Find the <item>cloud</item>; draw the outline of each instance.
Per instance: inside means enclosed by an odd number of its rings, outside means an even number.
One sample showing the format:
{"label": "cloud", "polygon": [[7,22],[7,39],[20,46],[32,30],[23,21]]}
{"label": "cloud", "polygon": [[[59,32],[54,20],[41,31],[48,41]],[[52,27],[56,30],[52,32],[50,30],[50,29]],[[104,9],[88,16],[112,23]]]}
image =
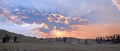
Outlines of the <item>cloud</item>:
{"label": "cloud", "polygon": [[[9,13],[13,11],[9,11],[9,9],[2,7],[0,7],[0,17],[4,17],[6,22],[12,22],[18,24],[20,24],[25,23],[21,20],[24,19],[29,18],[27,16],[23,15],[21,14],[23,13],[19,11],[15,11],[13,10],[16,14]],[[19,14],[17,13],[19,12]],[[18,9],[17,8],[17,10],[18,10]]]}
{"label": "cloud", "polygon": [[54,14],[50,14],[48,18],[46,19],[50,22],[54,22],[58,23],[69,24],[69,19],[71,18],[67,17],[63,16],[64,15]]}
{"label": "cloud", "polygon": [[19,25],[11,22],[3,22],[1,23],[0,24],[0,29],[4,29],[10,31],[10,32],[14,32],[20,34],[22,34],[28,36],[33,36],[31,37],[36,36],[38,35],[32,34],[32,30],[40,28],[39,29],[41,28],[48,29],[47,25],[44,23],[39,24],[35,23],[31,24],[25,23]]}
{"label": "cloud", "polygon": [[46,23],[42,23],[40,24],[41,28],[48,29],[49,29],[49,25],[45,24]]}
{"label": "cloud", "polygon": [[107,23],[109,24],[99,25],[101,24],[96,24],[82,25],[71,25],[71,30],[63,30],[65,29],[61,30],[58,30],[54,29],[48,33],[42,32],[41,31],[37,29],[32,32],[39,35],[42,35],[40,36],[45,38],[49,38],[53,37],[51,38],[60,37],[70,37],[83,38],[95,38],[99,36],[106,36],[116,34],[120,34],[120,24],[116,23]]}
{"label": "cloud", "polygon": [[118,0],[112,0],[113,4],[120,10],[120,1]]}
{"label": "cloud", "polygon": [[0,7],[0,16],[8,15],[9,11],[5,8]]}
{"label": "cloud", "polygon": [[70,25],[77,23],[75,24],[82,24],[83,22],[83,24],[87,22],[87,19],[86,18],[78,17],[68,17],[63,15],[57,14],[50,14],[47,19],[49,22],[53,22],[65,24]]}
{"label": "cloud", "polygon": [[[112,5],[111,0],[73,0],[64,0],[66,1],[60,0],[54,0],[50,1],[46,0],[42,0],[34,1],[35,0],[28,1],[18,0],[20,1],[12,0],[14,1],[8,0],[4,0],[0,1],[0,28],[5,29],[19,33],[27,35],[33,35],[39,37],[69,37],[86,38],[94,38],[94,37],[99,35],[99,36],[112,34],[117,33],[119,33],[119,29],[120,16],[120,12]],[[116,5],[118,9],[119,8],[119,4],[118,0],[113,0],[114,5]],[[15,30],[18,29],[22,31]]]}

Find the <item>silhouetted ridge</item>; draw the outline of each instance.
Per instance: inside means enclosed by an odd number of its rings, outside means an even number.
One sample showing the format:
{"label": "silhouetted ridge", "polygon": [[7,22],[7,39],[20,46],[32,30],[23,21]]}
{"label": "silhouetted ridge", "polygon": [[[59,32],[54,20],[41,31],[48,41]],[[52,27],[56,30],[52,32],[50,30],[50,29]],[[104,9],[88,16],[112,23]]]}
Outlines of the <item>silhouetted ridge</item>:
{"label": "silhouetted ridge", "polygon": [[120,34],[116,34],[112,35],[104,37],[97,37],[96,40],[97,43],[110,43],[115,44],[120,43]]}

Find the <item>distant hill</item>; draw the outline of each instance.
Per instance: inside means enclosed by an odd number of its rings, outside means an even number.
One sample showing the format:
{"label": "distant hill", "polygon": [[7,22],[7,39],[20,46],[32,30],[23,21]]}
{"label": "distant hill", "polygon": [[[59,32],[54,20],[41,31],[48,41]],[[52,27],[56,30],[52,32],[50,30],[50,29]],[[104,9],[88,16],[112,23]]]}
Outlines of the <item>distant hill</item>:
{"label": "distant hill", "polygon": [[19,34],[14,33],[4,30],[0,29],[0,38],[2,38],[6,35],[15,36],[24,36]]}
{"label": "distant hill", "polygon": [[17,36],[18,41],[21,42],[30,42],[28,43],[33,42],[39,42],[39,39],[32,37],[25,36],[20,34],[15,33],[4,30],[0,29],[0,41],[5,35],[9,35],[11,37],[10,40],[12,41],[15,36]]}
{"label": "distant hill", "polygon": [[[34,43],[61,43],[74,44],[84,44],[85,43],[85,39],[81,39],[70,37],[56,38],[40,38],[30,37],[19,34],[11,32],[4,30],[0,29],[0,39],[2,39],[5,35],[9,35],[11,38],[11,42],[13,39],[13,37],[17,36],[19,42],[23,42]],[[88,43],[93,43],[94,40],[91,40],[89,39]]]}

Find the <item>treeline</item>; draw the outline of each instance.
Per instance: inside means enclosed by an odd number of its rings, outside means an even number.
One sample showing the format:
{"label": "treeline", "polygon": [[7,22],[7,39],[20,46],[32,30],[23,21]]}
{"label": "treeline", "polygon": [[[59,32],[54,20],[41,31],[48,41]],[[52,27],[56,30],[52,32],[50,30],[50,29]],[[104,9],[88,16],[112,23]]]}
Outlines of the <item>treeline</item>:
{"label": "treeline", "polygon": [[[11,37],[9,35],[5,35],[2,39],[2,43],[5,43],[10,42]],[[19,42],[17,41],[17,37],[16,35],[13,39],[13,42]]]}
{"label": "treeline", "polygon": [[120,43],[120,34],[115,34],[113,35],[112,35],[104,37],[96,37],[96,42],[100,44],[103,43],[107,43],[116,44]]}
{"label": "treeline", "polygon": [[79,44],[80,40],[80,39],[75,38],[71,37],[64,37],[60,38],[44,38],[46,39],[42,38],[39,40],[46,40],[46,41],[51,43],[58,42],[62,43],[75,44]]}

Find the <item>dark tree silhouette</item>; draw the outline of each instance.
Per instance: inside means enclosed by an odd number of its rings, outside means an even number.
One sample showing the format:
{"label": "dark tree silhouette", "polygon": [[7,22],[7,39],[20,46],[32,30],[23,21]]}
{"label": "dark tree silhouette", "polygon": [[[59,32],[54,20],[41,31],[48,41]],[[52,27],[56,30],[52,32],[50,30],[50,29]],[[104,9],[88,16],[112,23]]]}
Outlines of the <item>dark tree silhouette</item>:
{"label": "dark tree silhouette", "polygon": [[10,38],[10,36],[8,35],[4,35],[6,36],[2,38],[2,43],[4,43],[9,42]]}
{"label": "dark tree silhouette", "polygon": [[110,36],[106,36],[106,40],[105,38],[106,42],[110,42],[111,40]]}
{"label": "dark tree silhouette", "polygon": [[115,44],[120,43],[120,34],[116,34],[114,35],[103,37],[97,37],[96,40],[97,43],[106,43],[111,42],[109,43]]}
{"label": "dark tree silhouette", "polygon": [[88,41],[88,39],[86,39],[85,42],[85,44],[89,44]]}
{"label": "dark tree silhouette", "polygon": [[15,36],[13,40],[15,42],[17,42],[17,37]]}
{"label": "dark tree silhouette", "polygon": [[66,43],[67,42],[67,38],[65,37],[63,37],[63,42]]}

